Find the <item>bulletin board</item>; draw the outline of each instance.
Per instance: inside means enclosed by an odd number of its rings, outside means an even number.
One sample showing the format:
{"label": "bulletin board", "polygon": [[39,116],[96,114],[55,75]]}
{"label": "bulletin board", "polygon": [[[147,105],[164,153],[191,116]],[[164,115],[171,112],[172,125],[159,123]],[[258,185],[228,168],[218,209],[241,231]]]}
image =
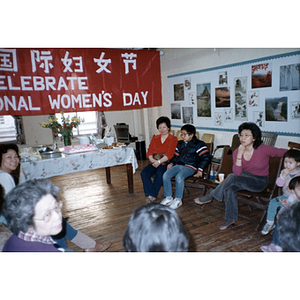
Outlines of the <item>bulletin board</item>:
{"label": "bulletin board", "polygon": [[172,126],[179,127],[187,123],[192,124],[199,129],[231,131],[236,131],[239,125],[244,122],[254,122],[265,132],[275,132],[280,135],[300,136],[300,51],[283,54],[207,69],[168,76],[168,92],[170,107],[170,115]]}

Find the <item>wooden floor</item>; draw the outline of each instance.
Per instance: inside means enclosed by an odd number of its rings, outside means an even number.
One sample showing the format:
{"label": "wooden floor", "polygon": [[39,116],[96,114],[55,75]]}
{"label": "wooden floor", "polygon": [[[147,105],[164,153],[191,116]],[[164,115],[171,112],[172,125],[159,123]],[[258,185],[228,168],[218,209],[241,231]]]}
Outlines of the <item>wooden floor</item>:
{"label": "wooden floor", "polygon": [[[75,228],[90,236],[98,242],[109,241],[114,244],[106,251],[117,252],[124,252],[122,240],[130,215],[139,207],[146,204],[140,177],[140,172],[147,163],[146,161],[138,161],[139,167],[134,175],[134,194],[128,194],[126,166],[119,166],[111,168],[111,185],[106,184],[105,169],[101,169],[75,173],[51,178],[54,183],[60,186],[60,199],[64,201],[63,215],[69,218],[69,223]],[[237,223],[229,229],[221,232],[218,228],[224,221],[224,204],[214,200],[212,204],[206,205],[203,211],[192,199],[200,195],[199,191],[191,190],[184,192],[183,205],[176,210],[188,232],[190,239],[189,251],[208,252],[260,252],[260,246],[271,243],[272,239],[271,234],[264,236],[255,230],[256,224],[247,219],[240,217]],[[239,204],[239,212],[254,220],[259,220],[262,212],[258,210],[250,211],[247,205]],[[68,246],[76,251],[81,250],[69,241]],[[160,189],[159,198],[163,199],[163,188]]]}

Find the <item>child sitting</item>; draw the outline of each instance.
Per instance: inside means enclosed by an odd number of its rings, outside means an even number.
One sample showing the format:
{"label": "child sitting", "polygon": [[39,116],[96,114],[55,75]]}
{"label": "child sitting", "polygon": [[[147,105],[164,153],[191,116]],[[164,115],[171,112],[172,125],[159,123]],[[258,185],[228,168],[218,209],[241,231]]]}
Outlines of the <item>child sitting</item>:
{"label": "child sitting", "polygon": [[[298,214],[294,215],[290,213],[295,207],[299,205],[300,197],[300,176],[292,178],[289,184],[289,188],[292,193],[288,198],[287,202],[278,214],[278,226],[275,228],[273,236],[272,243],[266,246],[261,246],[261,250],[264,252],[272,252],[291,251],[295,251],[291,245],[289,247],[285,246],[293,240],[295,244],[297,242],[294,238],[298,233],[293,232],[296,228],[299,222],[298,218]],[[293,219],[288,225],[287,216],[293,215]]]}
{"label": "child sitting", "polygon": [[[176,209],[182,205],[182,200],[184,188],[184,179],[196,173],[193,177],[202,177],[203,172],[209,165],[211,157],[206,145],[203,141],[197,139],[196,134],[196,130],[194,126],[189,124],[187,124],[181,127],[181,134],[182,140],[179,141],[176,148],[174,156],[167,167],[167,171],[164,173],[163,178],[164,195],[166,198],[160,204],[168,206],[173,209]],[[175,198],[172,197],[172,186],[171,179],[175,176],[176,189]]]}
{"label": "child sitting", "polygon": [[270,201],[267,214],[267,219],[266,223],[261,232],[264,235],[268,234],[271,230],[275,228],[274,220],[277,212],[277,209],[281,207],[286,204],[288,197],[293,194],[288,187],[289,183],[292,178],[296,176],[300,176],[300,168],[299,170],[300,162],[300,151],[296,149],[289,149],[284,155],[284,168],[281,172],[280,176],[277,178],[276,183],[278,186],[282,188],[283,195],[275,198]]}

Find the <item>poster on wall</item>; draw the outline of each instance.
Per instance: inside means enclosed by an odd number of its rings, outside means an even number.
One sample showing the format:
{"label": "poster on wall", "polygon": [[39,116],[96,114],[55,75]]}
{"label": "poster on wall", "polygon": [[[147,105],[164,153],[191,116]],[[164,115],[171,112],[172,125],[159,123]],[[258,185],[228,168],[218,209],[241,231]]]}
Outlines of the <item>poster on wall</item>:
{"label": "poster on wall", "polygon": [[235,85],[235,120],[243,121],[247,121],[248,120],[247,111],[247,77],[239,77],[241,78],[236,78],[234,79]]}
{"label": "poster on wall", "polygon": [[146,50],[113,49],[99,48],[17,48],[15,49],[0,49],[0,115],[38,115],[59,113],[62,109],[66,112],[91,111],[106,111],[138,109],[162,105],[161,88],[160,56],[158,51]]}
{"label": "poster on wall", "polygon": [[214,113],[214,122],[216,126],[219,126],[223,125],[223,113],[221,112],[218,112]]}
{"label": "poster on wall", "polygon": [[300,90],[300,64],[290,64],[292,65],[280,66],[280,91]]}
{"label": "poster on wall", "polygon": [[287,122],[287,97],[282,97],[278,98],[265,98],[265,103],[266,121]]}
{"label": "poster on wall", "polygon": [[215,107],[218,108],[230,107],[230,88],[228,87],[222,87],[220,88],[216,88],[215,91]]}
{"label": "poster on wall", "polygon": [[171,119],[181,119],[181,108],[180,104],[175,103],[171,103]]}
{"label": "poster on wall", "polygon": [[219,76],[218,74],[219,80],[219,84],[220,86],[222,85],[226,85],[224,86],[228,85],[228,76],[227,71],[223,71],[225,72],[219,72]]}
{"label": "poster on wall", "polygon": [[248,103],[249,107],[255,107],[259,106],[259,91],[249,91],[248,96]]}
{"label": "poster on wall", "polygon": [[272,74],[271,63],[265,63],[261,64],[253,65],[251,67],[252,73],[251,71],[252,79],[252,89],[258,88],[271,87],[272,85]]}
{"label": "poster on wall", "polygon": [[233,121],[233,109],[229,108],[231,109],[224,109],[224,122],[227,123],[232,123]]}
{"label": "poster on wall", "polygon": [[195,123],[193,121],[193,107],[182,107],[183,121],[183,123],[187,123],[191,124]]}
{"label": "poster on wall", "polygon": [[184,86],[181,82],[181,84],[175,84],[174,87],[174,101],[184,101]]}
{"label": "poster on wall", "polygon": [[291,102],[291,118],[294,119],[299,119],[300,117],[300,101],[298,102]]}
{"label": "poster on wall", "polygon": [[260,127],[264,127],[265,126],[265,122],[264,111],[254,111],[253,113],[253,117],[254,123]]}
{"label": "poster on wall", "polygon": [[203,84],[198,84],[196,85],[197,105],[197,117],[211,117],[211,83],[201,83]]}

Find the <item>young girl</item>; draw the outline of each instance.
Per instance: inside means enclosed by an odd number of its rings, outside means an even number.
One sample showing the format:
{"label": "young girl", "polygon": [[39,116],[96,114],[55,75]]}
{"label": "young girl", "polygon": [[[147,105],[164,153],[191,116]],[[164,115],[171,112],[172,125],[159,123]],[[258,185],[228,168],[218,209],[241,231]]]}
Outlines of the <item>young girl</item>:
{"label": "young girl", "polygon": [[287,203],[287,198],[294,193],[288,188],[289,183],[292,178],[296,176],[300,176],[300,151],[296,149],[289,149],[284,155],[284,168],[281,172],[280,176],[277,178],[276,183],[278,186],[282,188],[283,195],[275,198],[270,201],[267,214],[267,219],[266,223],[261,232],[264,235],[268,234],[271,230],[275,228],[274,220],[277,212],[277,209],[280,208]]}
{"label": "young girl", "polygon": [[298,229],[299,219],[297,211],[299,211],[300,193],[300,175],[290,180],[288,187],[292,194],[287,198],[287,204],[283,206],[278,214],[278,224],[275,228],[271,244],[264,246],[260,247],[263,252],[271,252],[294,251],[299,251],[299,234]]}

